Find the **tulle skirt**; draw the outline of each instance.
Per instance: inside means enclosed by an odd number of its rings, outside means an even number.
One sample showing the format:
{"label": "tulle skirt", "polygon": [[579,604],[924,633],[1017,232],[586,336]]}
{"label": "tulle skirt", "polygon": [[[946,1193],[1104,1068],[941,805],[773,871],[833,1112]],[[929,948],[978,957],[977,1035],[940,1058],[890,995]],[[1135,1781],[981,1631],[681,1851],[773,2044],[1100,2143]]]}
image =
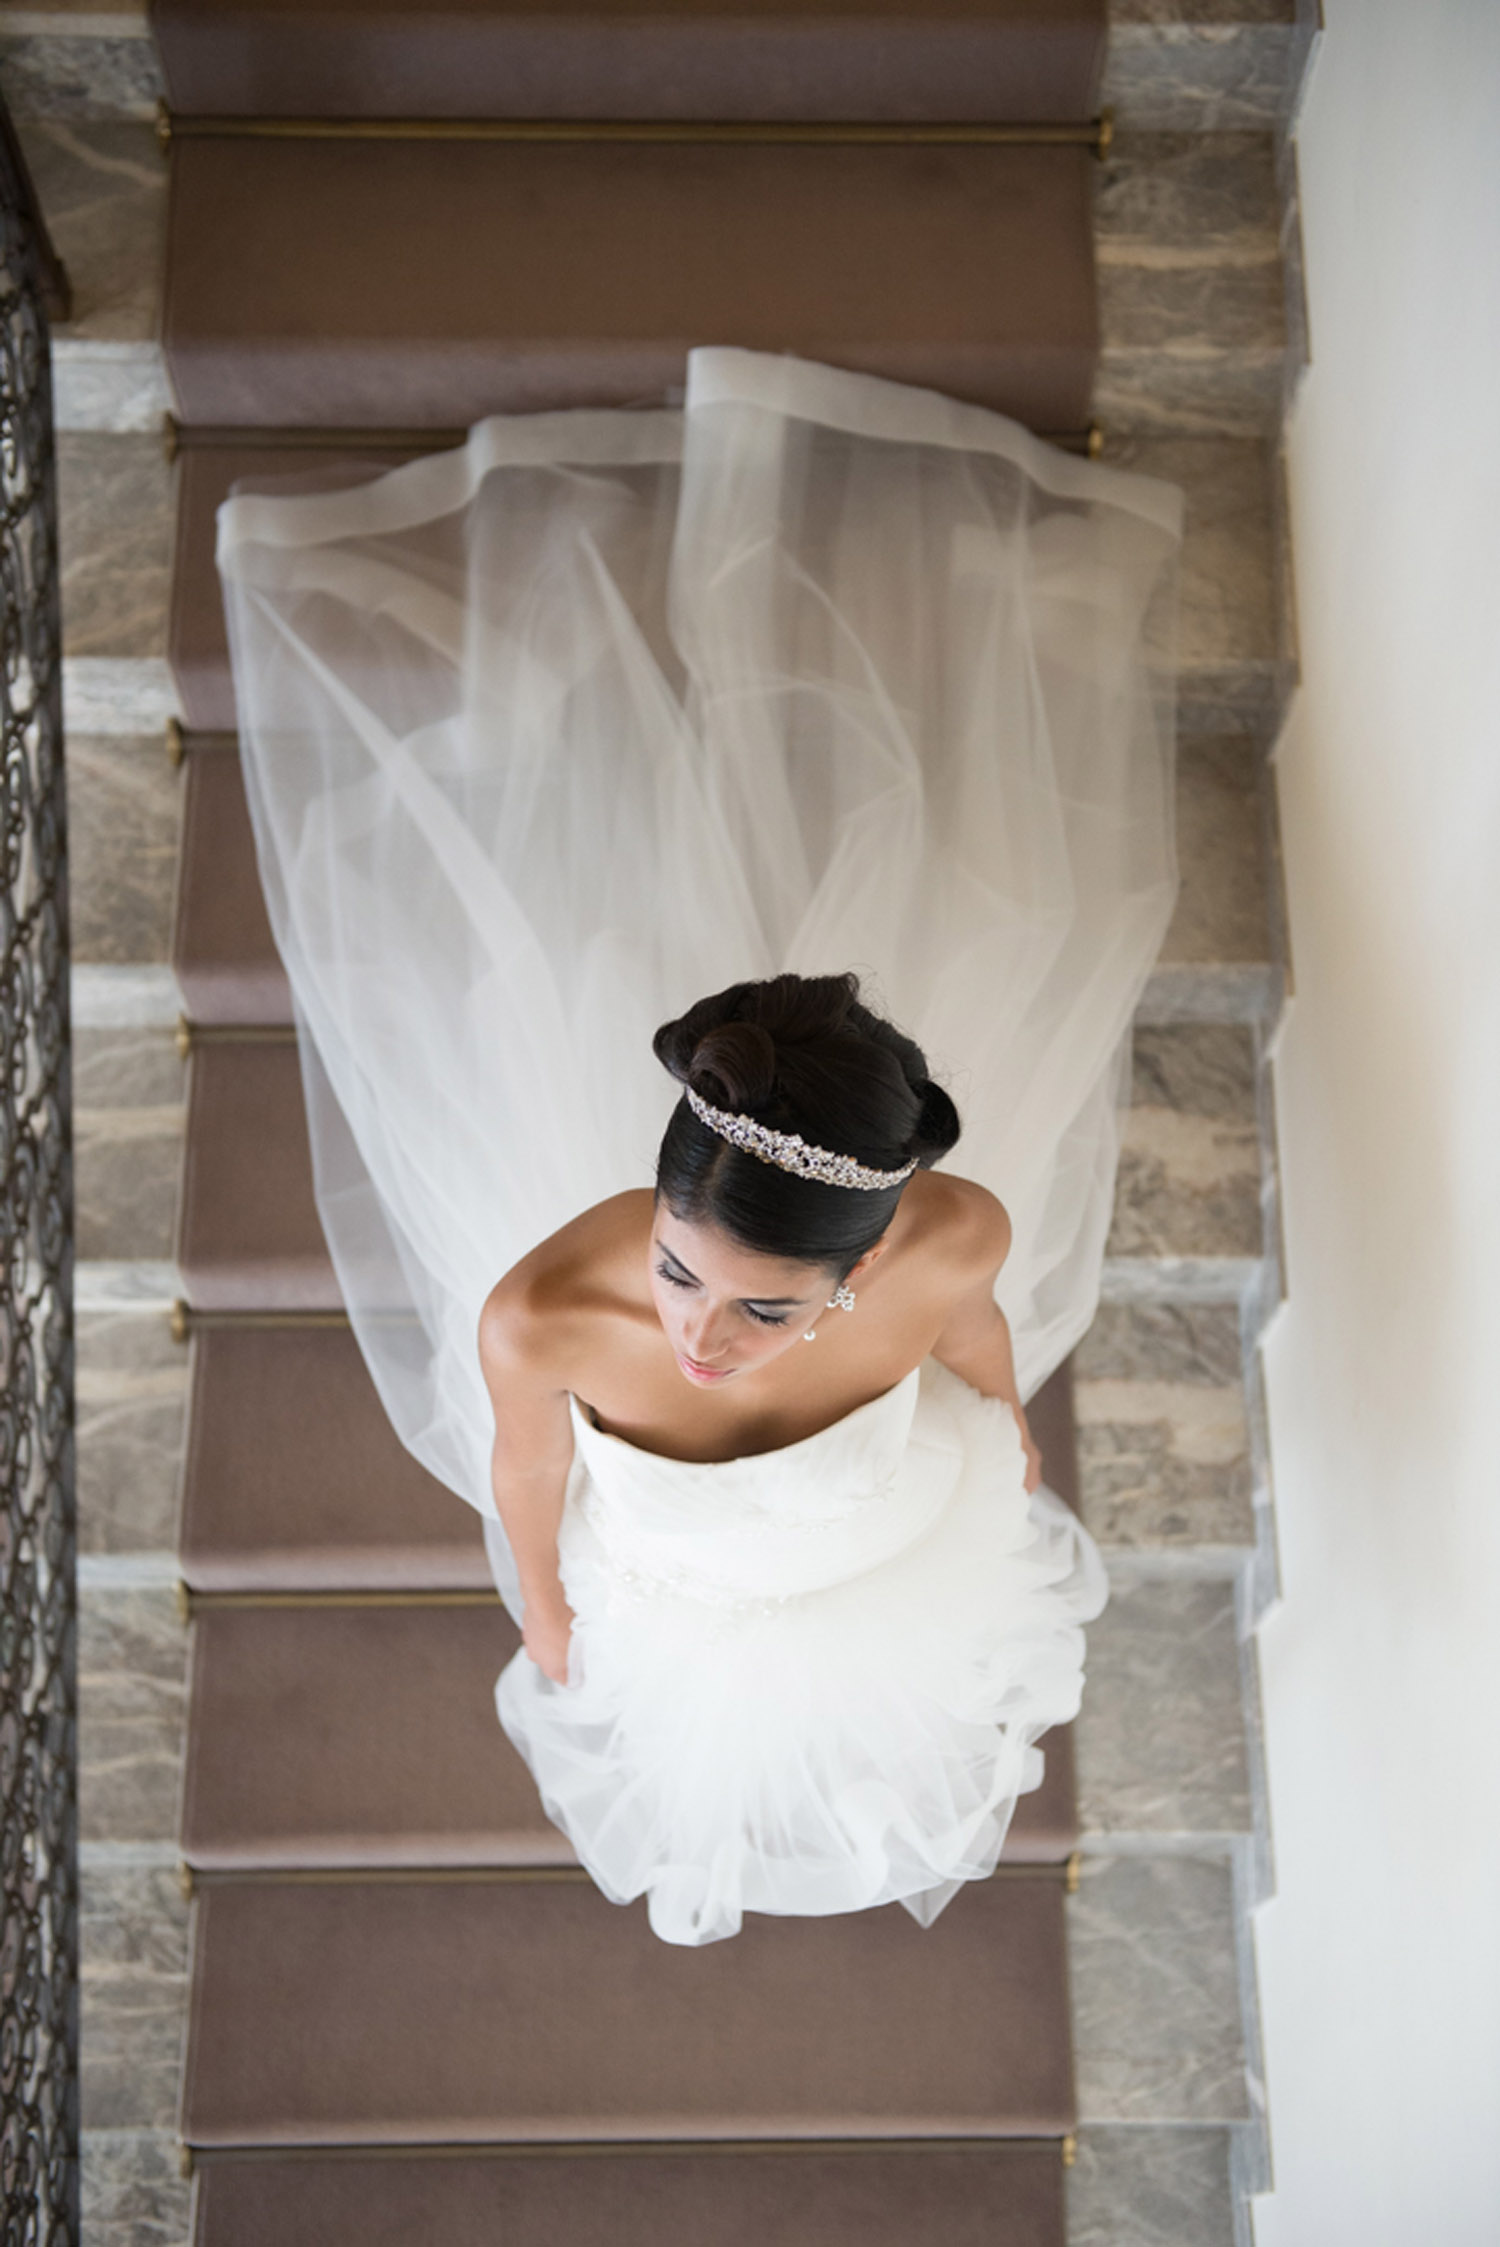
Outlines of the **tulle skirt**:
{"label": "tulle skirt", "polygon": [[[533,1770],[545,1807],[604,1893],[619,1903],[645,1895],[653,1931],[668,1941],[696,1945],[734,1935],[745,1911],[814,1917],[898,1901],[928,1925],[964,1883],[994,1870],[1019,1796],[1042,1779],[1038,1736],[1079,1711],[1085,1632],[1108,1595],[1101,1558],[1075,1516],[1045,1487],[1027,1499],[1023,1447],[1010,1409],[929,1362],[909,1429],[896,1393],[816,1438],[764,1463],[781,1484],[774,1523],[715,1520],[713,1471],[637,1456],[630,1489],[611,1488],[610,1459],[585,1451],[569,1492],[561,1544],[565,1587],[576,1614],[567,1685],[554,1684],[519,1652],[496,1686],[500,1721]],[[826,1523],[835,1543],[809,1554],[824,1489],[839,1487],[851,1439],[895,1406],[890,1472]],[[631,1541],[644,1475],[681,1503],[684,1534]],[[783,1589],[832,1569],[843,1572],[811,1589]],[[727,1570],[719,1547],[738,1541],[738,1557]]]}

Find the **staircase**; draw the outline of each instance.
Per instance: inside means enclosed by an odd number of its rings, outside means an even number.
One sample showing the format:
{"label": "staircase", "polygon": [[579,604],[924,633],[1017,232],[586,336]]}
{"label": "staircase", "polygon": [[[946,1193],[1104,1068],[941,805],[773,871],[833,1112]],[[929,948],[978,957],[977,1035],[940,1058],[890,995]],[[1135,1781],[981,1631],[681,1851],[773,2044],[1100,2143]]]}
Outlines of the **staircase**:
{"label": "staircase", "polygon": [[[1274,1175],[1260,1125],[1260,1060],[1282,990],[1261,764],[1287,682],[1271,443],[1288,362],[1277,155],[1299,35],[1273,6],[1232,21],[1113,21],[1104,68],[1120,131],[1102,162],[1088,145],[1104,26],[1087,6],[882,21],[823,13],[658,17],[648,68],[608,16],[414,21],[412,12],[193,5],[155,19],[176,115],[169,167],[151,149],[152,46],[131,17],[0,21],[0,64],[80,305],[58,345],[74,821],[83,1282],[86,2195],[97,2242],[404,2240],[1015,2242],[1174,2247],[1246,2237],[1244,2195],[1265,2185],[1244,1913],[1268,1882],[1245,1631],[1271,1583],[1252,1343],[1274,1293]],[[1083,1717],[1048,1741],[1048,1785],[1022,1802],[1004,1864],[924,1933],[898,1909],[823,1922],[752,1921],[733,1943],[677,1954],[595,1893],[546,1821],[492,1714],[491,1684],[515,1646],[470,1515],[394,1444],[340,1313],[311,1198],[288,1004],[254,881],[211,553],[213,507],[236,474],[430,450],[487,409],[672,397],[689,341],[792,349],[976,397],[1069,439],[1098,411],[1112,456],[1188,486],[1181,792],[1184,899],[1145,1005],[1104,1307],[1074,1366],[1079,1506],[1109,1555],[1115,1597],[1093,1630]],[[257,118],[492,120],[737,120],[743,139],[268,136]],[[943,138],[971,119],[1072,126],[1071,143]],[[1054,1480],[1068,1480],[1069,1396],[1057,1386],[1043,1438]],[[900,129],[828,145],[795,134],[814,119]],[[176,2174],[177,2069],[190,2000],[181,2122],[197,2176]],[[170,377],[176,465],[154,433]],[[148,736],[170,717],[178,774]],[[173,1019],[190,1024],[185,1096]]]}

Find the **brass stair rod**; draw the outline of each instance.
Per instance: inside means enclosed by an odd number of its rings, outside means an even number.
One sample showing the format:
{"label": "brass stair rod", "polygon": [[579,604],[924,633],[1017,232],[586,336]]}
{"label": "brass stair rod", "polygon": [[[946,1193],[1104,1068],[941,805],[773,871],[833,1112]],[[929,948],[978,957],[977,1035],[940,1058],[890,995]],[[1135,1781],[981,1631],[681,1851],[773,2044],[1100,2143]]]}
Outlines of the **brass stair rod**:
{"label": "brass stair rod", "polygon": [[[348,451],[374,453],[393,451],[433,454],[463,446],[469,434],[467,429],[447,427],[411,428],[390,427],[244,426],[183,424],[169,413],[163,420],[163,447],[169,465],[184,452],[200,449],[232,449],[246,451]],[[1089,458],[1099,458],[1103,444],[1102,426],[1095,420],[1082,429],[1032,432],[1041,442],[1086,452]]]}
{"label": "brass stair rod", "polygon": [[184,1015],[179,1015],[175,1031],[175,1042],[180,1058],[187,1059],[195,1046],[206,1044],[291,1044],[297,1039],[294,1023],[199,1023],[191,1021]]}
{"label": "brass stair rod", "polygon": [[[1076,2150],[1076,2136],[1001,2134],[997,2136],[933,2137],[694,2139],[633,2138],[408,2141],[323,2141],[265,2145],[178,2145],[181,2173],[188,2177],[197,2168],[340,2161],[433,2162],[448,2160],[533,2160],[719,2158],[731,2163],[764,2156],[914,2156],[921,2159],[938,2152],[951,2156],[987,2156],[1000,2146],[1058,2153],[1064,2166],[1071,2166]],[[190,1880],[183,1893],[192,1896]]]}
{"label": "brass stair rod", "polygon": [[195,1308],[179,1297],[173,1304],[168,1316],[171,1338],[182,1345],[188,1343],[196,1331],[209,1329],[302,1330],[313,1328],[347,1330],[351,1324],[347,1310],[206,1310]]}
{"label": "brass stair rod", "polygon": [[[182,1864],[178,1878],[185,1893],[197,1893],[209,1887],[417,1886],[584,1884],[593,1878],[582,1865],[392,1865],[199,1867]],[[986,1881],[1066,1881],[1066,1863],[1054,1861],[1006,1861],[981,1878]]]}
{"label": "brass stair rod", "polygon": [[195,1589],[179,1579],[175,1597],[176,1613],[184,1624],[201,1615],[227,1611],[264,1611],[323,1612],[331,1610],[498,1608],[503,1604],[498,1590],[474,1587],[465,1589],[354,1590],[322,1589],[240,1591]]}
{"label": "brass stair rod", "polygon": [[390,142],[587,143],[641,144],[1086,146],[1102,159],[1113,142],[1113,116],[1108,109],[1092,120],[1052,123],[631,119],[356,118],[174,114],[162,102],[157,109],[157,139],[164,154],[177,139],[264,139]]}
{"label": "brass stair rod", "polygon": [[165,749],[172,767],[180,767],[189,753],[225,750],[238,750],[238,732],[190,729],[179,718],[172,716],[165,723]]}
{"label": "brass stair rod", "polygon": [[[543,2161],[716,2158],[735,2163],[767,2156],[822,2157],[831,2152],[843,2157],[903,2155],[923,2159],[938,2151],[948,2156],[987,2156],[999,2146],[1058,2154],[1063,2168],[1074,2165],[1077,2135],[1003,2135],[998,2136],[928,2137],[697,2139],[616,2138],[367,2142],[363,2140],[262,2145],[199,2145],[178,2141],[178,2172],[186,2179],[200,2170],[269,2163],[278,2165],[334,2161],[406,2163],[430,2163],[450,2160]],[[190,1879],[182,1889],[189,1899],[193,1891]]]}

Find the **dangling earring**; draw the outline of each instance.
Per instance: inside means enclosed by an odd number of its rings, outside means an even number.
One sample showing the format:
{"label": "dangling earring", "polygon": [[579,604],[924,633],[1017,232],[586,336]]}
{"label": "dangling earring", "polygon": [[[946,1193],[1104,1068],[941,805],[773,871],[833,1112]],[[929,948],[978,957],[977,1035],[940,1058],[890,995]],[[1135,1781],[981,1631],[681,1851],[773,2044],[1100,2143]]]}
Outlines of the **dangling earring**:
{"label": "dangling earring", "polygon": [[[834,1293],[829,1299],[826,1307],[852,1311],[855,1307],[856,1299],[854,1291],[842,1282],[836,1288]],[[815,1330],[807,1330],[803,1336],[804,1341],[815,1341],[817,1337]]]}

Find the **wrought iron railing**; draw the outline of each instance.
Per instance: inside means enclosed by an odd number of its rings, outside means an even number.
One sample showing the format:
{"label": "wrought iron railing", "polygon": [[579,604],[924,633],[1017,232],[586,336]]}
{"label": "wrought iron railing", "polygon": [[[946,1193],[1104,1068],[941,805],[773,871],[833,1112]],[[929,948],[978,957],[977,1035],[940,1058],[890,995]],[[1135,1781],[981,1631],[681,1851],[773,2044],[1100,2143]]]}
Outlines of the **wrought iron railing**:
{"label": "wrought iron railing", "polygon": [[79,2232],[73,1220],[67,889],[54,443],[47,310],[67,288],[41,224],[14,132],[0,104],[0,728],[4,881],[0,905],[0,1629],[0,2186],[6,2247],[65,2247]]}

